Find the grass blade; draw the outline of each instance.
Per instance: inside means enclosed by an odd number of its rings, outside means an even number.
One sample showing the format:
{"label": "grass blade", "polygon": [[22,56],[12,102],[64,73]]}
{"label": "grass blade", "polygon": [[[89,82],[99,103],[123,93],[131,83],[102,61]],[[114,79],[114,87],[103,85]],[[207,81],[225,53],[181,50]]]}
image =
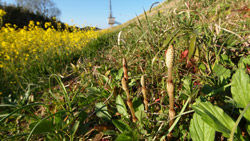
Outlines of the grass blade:
{"label": "grass blade", "polygon": [[193,55],[195,51],[195,47],[197,35],[194,30],[191,34],[190,38],[190,42],[188,56],[188,60],[190,60],[190,59]]}
{"label": "grass blade", "polygon": [[12,112],[5,117],[0,120],[0,123],[15,113],[20,110],[24,109],[28,107],[39,105],[44,105],[47,109],[47,106],[45,104],[41,103],[34,103],[27,105],[23,106],[16,110]]}
{"label": "grass blade", "polygon": [[44,118],[36,124],[29,134],[28,139],[27,137],[26,141],[29,141],[31,137],[37,126],[45,120],[57,114],[65,112],[66,111],[60,111]]}

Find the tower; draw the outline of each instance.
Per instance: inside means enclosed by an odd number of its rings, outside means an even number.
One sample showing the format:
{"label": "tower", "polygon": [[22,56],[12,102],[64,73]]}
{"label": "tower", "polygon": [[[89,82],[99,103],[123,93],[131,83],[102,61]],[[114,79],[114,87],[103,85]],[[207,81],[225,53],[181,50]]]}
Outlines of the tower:
{"label": "tower", "polygon": [[112,16],[112,11],[111,0],[109,0],[109,4],[110,12],[108,19],[108,23],[110,26],[111,28],[115,23],[115,17]]}

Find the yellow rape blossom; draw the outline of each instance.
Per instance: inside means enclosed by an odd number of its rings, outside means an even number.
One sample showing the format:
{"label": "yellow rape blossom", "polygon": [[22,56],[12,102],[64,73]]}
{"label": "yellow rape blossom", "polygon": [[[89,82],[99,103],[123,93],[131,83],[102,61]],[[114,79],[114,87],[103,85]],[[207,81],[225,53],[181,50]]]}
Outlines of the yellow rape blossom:
{"label": "yellow rape blossom", "polygon": [[4,10],[0,9],[0,17],[3,17],[6,13]]}
{"label": "yellow rape blossom", "polygon": [[[28,26],[26,26],[22,29],[17,29],[17,27],[6,23],[5,27],[2,27],[0,34],[0,68],[10,72],[14,72],[24,70],[21,68],[25,68],[29,67],[30,63],[37,63],[38,67],[42,61],[50,60],[51,57],[58,56],[63,58],[72,56],[71,54],[81,51],[87,43],[91,40],[97,38],[101,33],[109,31],[102,31],[104,32],[96,31],[93,28],[87,31],[74,27],[72,27],[66,24],[65,27],[67,28],[64,30],[60,30],[61,24],[57,23],[59,30],[54,29],[51,23],[47,22],[44,24],[45,30],[42,27],[40,22],[30,21]],[[0,9],[0,15],[4,13]],[[19,67],[21,69],[15,69]]]}

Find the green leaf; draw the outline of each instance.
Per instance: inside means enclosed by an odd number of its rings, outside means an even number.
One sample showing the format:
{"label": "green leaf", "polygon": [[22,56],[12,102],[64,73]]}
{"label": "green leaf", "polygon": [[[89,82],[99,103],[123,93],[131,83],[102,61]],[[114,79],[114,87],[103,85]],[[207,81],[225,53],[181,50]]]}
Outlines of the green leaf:
{"label": "green leaf", "polygon": [[[223,136],[228,137],[229,137],[232,129],[233,129],[235,122],[232,118],[223,111],[220,107],[212,105],[211,103],[207,102],[201,102],[197,105],[192,106],[192,107],[196,113],[200,115],[202,120],[217,131],[223,133]],[[237,131],[236,132],[237,134]]]}
{"label": "green leaf", "polygon": [[[39,124],[35,129],[33,133],[34,134],[40,134],[49,132],[53,132],[54,128],[52,123],[53,122],[49,120],[45,120]],[[38,122],[35,122],[30,124],[30,129],[33,129],[34,127]]]}
{"label": "green leaf", "polygon": [[186,95],[187,96],[191,96],[193,88],[193,84],[191,78],[192,77],[184,77],[182,80],[183,85],[181,91],[181,93]]}
{"label": "green leaf", "polygon": [[119,94],[116,98],[116,107],[118,112],[127,118],[129,118],[129,114],[127,113],[127,109],[125,104],[124,104],[123,100]]}
{"label": "green leaf", "polygon": [[216,75],[216,76],[221,77],[224,79],[229,79],[231,75],[231,73],[229,69],[227,69],[221,65],[216,64],[213,69],[213,70]]}
{"label": "green leaf", "polygon": [[128,83],[129,87],[132,87],[136,85],[136,81],[138,80],[135,79],[131,79],[129,85]]}
{"label": "green leaf", "polygon": [[[250,124],[250,108],[248,108],[244,115],[244,116],[248,121]],[[242,111],[241,110],[241,112],[242,112]]]}
{"label": "green leaf", "polygon": [[231,90],[232,96],[236,103],[239,108],[242,108],[246,107],[250,100],[250,81],[249,77],[245,72],[243,69],[238,69],[234,75],[233,75],[232,79]]}
{"label": "green leaf", "polygon": [[117,137],[116,140],[117,141],[138,141],[138,139],[139,141],[138,136],[136,131],[126,131],[124,132]]}
{"label": "green leaf", "polygon": [[232,67],[236,65],[231,61],[231,60],[229,56],[225,54],[221,54],[220,57],[221,55],[220,60],[221,64],[228,65],[230,65]]}
{"label": "green leaf", "polygon": [[105,120],[110,120],[111,118],[111,116],[108,112],[107,106],[105,104],[101,103],[98,103],[94,106],[97,106],[95,108],[96,114],[97,116],[104,119]]}
{"label": "green leaf", "polygon": [[250,136],[250,124],[247,124],[246,127],[248,133]]}
{"label": "green leaf", "polygon": [[141,100],[136,97],[133,99],[133,107],[135,111],[135,112],[143,110],[141,111],[144,111],[144,106]]}
{"label": "green leaf", "polygon": [[250,65],[250,55],[246,57],[241,57],[240,62],[239,60],[238,67],[241,68],[246,68],[246,65]]}
{"label": "green leaf", "polygon": [[174,40],[174,39],[178,34],[178,33],[182,32],[179,30],[177,30],[171,34],[169,34],[166,38],[163,43],[163,46],[164,48],[170,44],[172,43],[170,42]]}
{"label": "green leaf", "polygon": [[112,123],[117,127],[115,128],[119,128],[117,129],[122,133],[126,131],[130,131],[132,129],[128,126],[130,125],[127,125],[124,121],[116,119],[115,119],[111,121],[113,122]]}
{"label": "green leaf", "polygon": [[202,89],[201,92],[202,92],[207,95],[208,94],[210,93],[215,89],[210,86],[206,84],[205,84]]}
{"label": "green leaf", "polygon": [[145,119],[147,116],[144,110],[139,110],[141,111],[137,111],[136,110],[135,115],[140,123],[141,121],[142,123],[143,119]]}
{"label": "green leaf", "polygon": [[[235,73],[232,78],[232,82],[231,89],[232,96],[234,100],[235,101],[238,108],[245,108],[249,102],[250,100],[250,79],[248,75],[245,71],[244,69],[237,69]],[[250,123],[250,109],[247,109],[246,114],[245,112],[244,116]]]}
{"label": "green leaf", "polygon": [[26,140],[27,141],[29,141],[32,135],[36,129],[41,123],[45,121],[49,118],[54,116],[58,114],[65,113],[65,111],[59,111],[46,117],[42,119],[34,125],[34,126],[30,132]]}
{"label": "green leaf", "polygon": [[102,93],[101,92],[98,88],[94,87],[85,88],[87,89],[87,94],[85,95],[90,96],[98,96]]}
{"label": "green leaf", "polygon": [[75,134],[78,129],[80,122],[81,121],[76,121],[73,127],[72,128],[71,132],[72,136],[73,138]]}
{"label": "green leaf", "polygon": [[190,130],[191,137],[193,141],[213,141],[215,137],[215,130],[201,119],[201,116],[196,113],[194,113],[193,118],[191,121],[189,130]]}
{"label": "green leaf", "polygon": [[193,55],[195,51],[195,47],[197,34],[196,34],[194,30],[191,34],[190,38],[190,42],[188,55],[188,59],[190,59]]}
{"label": "green leaf", "polygon": [[116,77],[116,80],[121,80],[121,79],[123,75],[123,68],[122,68],[118,70],[118,73]]}
{"label": "green leaf", "polygon": [[201,63],[198,68],[204,72],[205,72],[207,68],[206,68],[205,64]]}
{"label": "green leaf", "polygon": [[33,104],[26,105],[19,108],[10,113],[6,116],[1,119],[0,120],[0,124],[2,122],[9,117],[14,114],[18,111],[26,108],[38,105],[42,105],[46,107],[47,110],[48,108],[48,107],[42,103],[31,103]]}
{"label": "green leaf", "polygon": [[146,118],[147,115],[146,114],[144,110],[144,105],[140,99],[136,98],[134,98],[133,105],[133,107],[135,111],[135,115],[140,122],[142,122],[143,119]]}
{"label": "green leaf", "polygon": [[116,136],[118,134],[113,130],[108,130],[106,131],[102,134],[112,136]]}

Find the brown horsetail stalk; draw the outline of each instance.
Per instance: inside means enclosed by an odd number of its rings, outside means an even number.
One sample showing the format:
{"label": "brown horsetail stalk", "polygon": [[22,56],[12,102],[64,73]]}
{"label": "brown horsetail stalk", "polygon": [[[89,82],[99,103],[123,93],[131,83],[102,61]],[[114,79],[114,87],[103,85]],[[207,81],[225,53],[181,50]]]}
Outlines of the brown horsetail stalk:
{"label": "brown horsetail stalk", "polygon": [[173,81],[172,74],[174,59],[174,53],[175,51],[173,46],[171,45],[170,45],[165,54],[166,56],[166,65],[168,69],[168,73],[167,86],[167,90],[169,98],[169,116],[170,120],[169,125],[171,127],[174,121],[175,114],[174,105],[174,86]]}
{"label": "brown horsetail stalk", "polygon": [[128,84],[128,76],[127,65],[126,60],[127,59],[123,58],[123,65],[124,77],[122,79],[122,87],[126,94],[127,98],[127,104],[130,110],[132,117],[132,121],[135,122],[136,122],[137,119],[136,118],[132,102],[130,96],[128,87],[127,82]]}
{"label": "brown horsetail stalk", "polygon": [[147,94],[147,90],[145,86],[145,82],[143,74],[141,77],[141,83],[142,89],[141,90],[143,95],[144,101],[143,100],[144,103],[146,113],[148,110],[148,103]]}
{"label": "brown horsetail stalk", "polygon": [[126,80],[127,82],[128,80],[128,74],[127,67],[127,63],[125,58],[123,58],[123,65],[124,77]]}

